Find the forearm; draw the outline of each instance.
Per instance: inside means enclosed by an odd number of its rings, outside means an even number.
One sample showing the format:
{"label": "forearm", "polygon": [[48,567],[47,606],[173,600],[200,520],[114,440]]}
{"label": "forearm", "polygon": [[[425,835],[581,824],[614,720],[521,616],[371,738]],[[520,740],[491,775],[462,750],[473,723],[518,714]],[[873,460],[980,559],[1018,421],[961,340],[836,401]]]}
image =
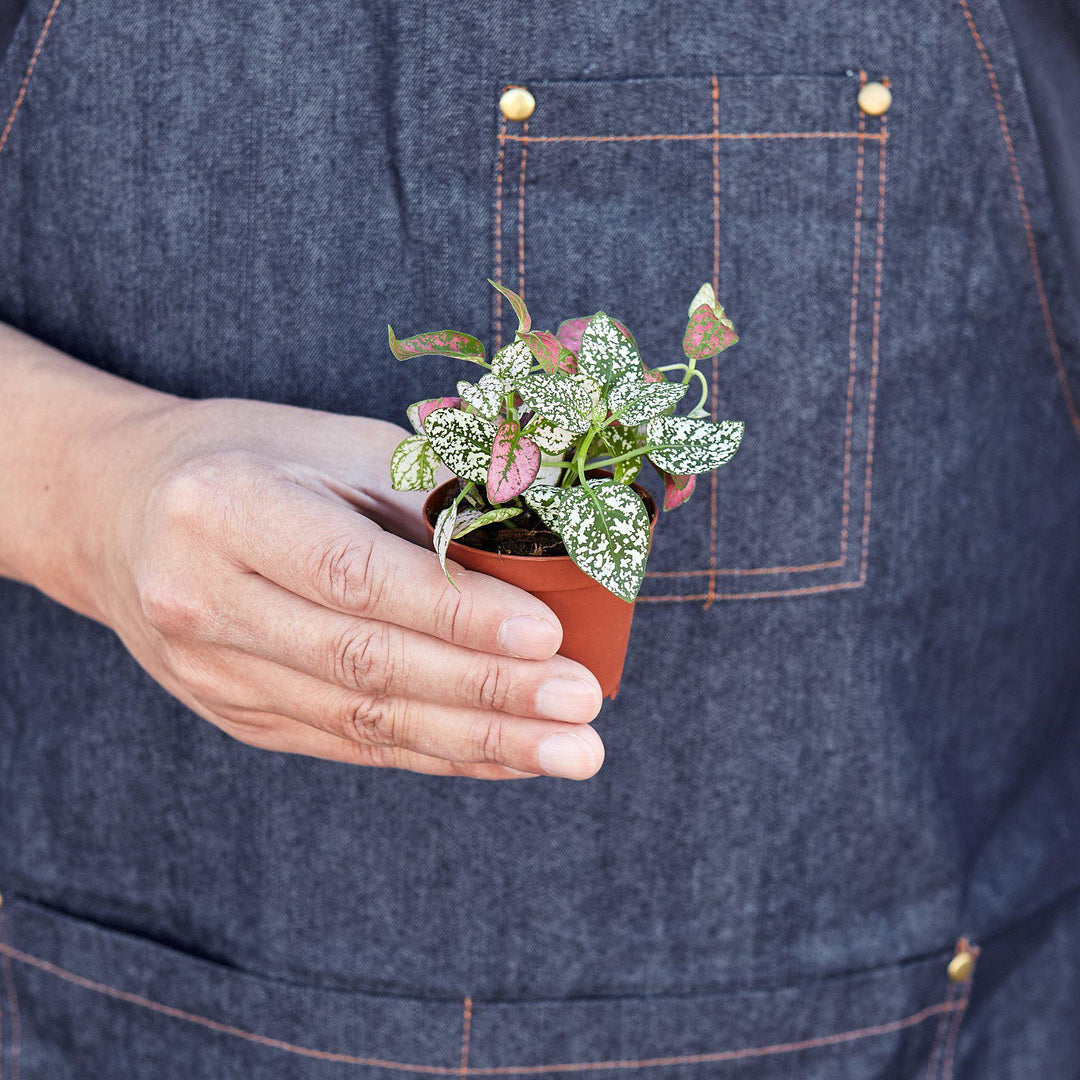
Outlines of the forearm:
{"label": "forearm", "polygon": [[30,583],[66,605],[87,614],[96,614],[88,572],[97,557],[89,516],[104,509],[100,500],[105,496],[108,447],[117,431],[131,418],[169,405],[174,399],[82,364],[22,333],[0,323],[0,575]]}

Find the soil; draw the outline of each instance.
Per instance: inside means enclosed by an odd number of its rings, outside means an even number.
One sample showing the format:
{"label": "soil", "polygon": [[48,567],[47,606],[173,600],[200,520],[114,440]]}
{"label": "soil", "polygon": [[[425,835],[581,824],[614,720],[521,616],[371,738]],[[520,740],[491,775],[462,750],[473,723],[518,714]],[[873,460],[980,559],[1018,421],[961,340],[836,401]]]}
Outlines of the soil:
{"label": "soil", "polygon": [[[494,523],[481,527],[454,542],[481,550],[516,556],[566,556],[567,552],[561,538],[546,527],[537,514],[527,507],[521,513],[507,522]],[[461,489],[451,487],[438,507],[433,508],[437,514],[454,500]],[[466,499],[462,506],[469,505]]]}

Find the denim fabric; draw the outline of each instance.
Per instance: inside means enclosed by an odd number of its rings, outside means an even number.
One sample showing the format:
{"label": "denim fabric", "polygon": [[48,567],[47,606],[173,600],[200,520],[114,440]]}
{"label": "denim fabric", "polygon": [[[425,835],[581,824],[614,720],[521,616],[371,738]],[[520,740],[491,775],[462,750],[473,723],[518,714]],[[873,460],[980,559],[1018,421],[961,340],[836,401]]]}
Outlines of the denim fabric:
{"label": "denim fabric", "polygon": [[[234,743],[157,688],[110,633],[21,586],[0,583],[0,889],[5,897],[2,1067],[27,1077],[321,1075],[597,1070],[668,1077],[1070,1077],[1077,1061],[1080,845],[1080,322],[1062,293],[1062,254],[1011,38],[995,0],[757,2],[644,4],[358,3],[134,6],[31,0],[0,70],[0,112],[16,100],[51,8],[53,20],[0,157],[0,317],[102,368],[179,394],[247,396],[392,419],[457,376],[450,359],[398,364],[386,354],[385,323],[417,329],[447,325],[503,339],[513,328],[483,278],[523,287],[540,326],[603,307],[632,326],[650,364],[677,359],[688,297],[711,278],[743,339],[717,362],[715,413],[747,422],[744,449],[682,509],[661,521],[620,694],[598,721],[609,755],[596,779],[498,785],[354,768],[262,753]],[[971,1001],[943,973],[960,934],[982,945]],[[855,103],[862,74],[889,78],[895,101],[884,119],[863,117]],[[505,83],[529,84],[538,102],[528,126],[503,122],[496,103]]]}

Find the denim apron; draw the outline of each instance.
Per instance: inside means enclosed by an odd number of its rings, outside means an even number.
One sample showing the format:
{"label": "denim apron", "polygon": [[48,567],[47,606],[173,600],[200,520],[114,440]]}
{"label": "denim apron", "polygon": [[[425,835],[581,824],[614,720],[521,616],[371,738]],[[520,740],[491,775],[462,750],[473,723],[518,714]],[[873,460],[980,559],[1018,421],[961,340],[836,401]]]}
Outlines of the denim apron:
{"label": "denim apron", "polygon": [[[677,360],[687,300],[711,280],[743,338],[714,364],[714,411],[747,422],[741,454],[659,526],[620,694],[597,721],[609,758],[596,779],[499,784],[366,769],[250,750],[188,712],[144,674],[109,631],[12,582],[0,587],[0,1078],[552,1077],[587,1071],[618,1080],[1076,1077],[1080,1046],[1080,354],[1044,175],[1012,43],[996,0],[512,3],[501,0],[144,5],[30,0],[0,73],[0,318],[105,370],[179,395],[248,397],[391,419],[456,376],[453,360],[397,364],[386,351],[385,322],[413,330],[449,325],[505,341],[515,325],[483,280],[489,275],[526,294],[539,326],[602,308],[627,321],[652,364]],[[528,121],[506,120],[497,103],[506,84],[527,85],[537,102]],[[954,983],[946,971],[962,936],[980,949],[973,979]],[[886,79],[894,97],[882,116],[859,110],[860,85]]]}

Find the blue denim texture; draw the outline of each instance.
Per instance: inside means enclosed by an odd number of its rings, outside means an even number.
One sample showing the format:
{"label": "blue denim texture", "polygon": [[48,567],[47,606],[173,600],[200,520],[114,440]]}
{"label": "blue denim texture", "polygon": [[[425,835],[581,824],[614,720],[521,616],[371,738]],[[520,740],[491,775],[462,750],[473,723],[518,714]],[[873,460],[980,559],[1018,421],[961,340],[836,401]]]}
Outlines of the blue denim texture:
{"label": "blue denim texture", "polygon": [[[0,318],[107,370],[181,395],[250,397],[392,419],[457,376],[450,359],[398,364],[386,352],[385,326],[510,332],[483,278],[521,285],[540,326],[602,307],[629,323],[651,364],[675,361],[689,296],[712,275],[743,340],[717,363],[715,412],[747,423],[741,454],[660,525],[620,694],[597,721],[609,758],[593,781],[492,784],[355,768],[252,751],[193,716],[147,677],[111,633],[19,585],[0,582],[0,890],[5,896],[0,1076],[42,1077],[309,1077],[524,1069],[552,1077],[583,1061],[617,1077],[1071,1078],[1080,1059],[1080,446],[1060,377],[1080,395],[1077,312],[1066,303],[1056,226],[1007,23],[991,0],[956,0],[695,3],[319,3],[124,7],[62,0],[0,159]],[[14,102],[52,1],[31,0],[0,70],[0,107]],[[1047,334],[1011,165],[980,42],[993,64],[1060,350],[1060,373]],[[970,1002],[944,976],[955,939],[966,933],[983,947]],[[884,120],[861,117],[855,100],[862,73],[889,78],[895,101]],[[507,83],[530,85],[539,104],[528,126],[503,122],[496,100]]]}

